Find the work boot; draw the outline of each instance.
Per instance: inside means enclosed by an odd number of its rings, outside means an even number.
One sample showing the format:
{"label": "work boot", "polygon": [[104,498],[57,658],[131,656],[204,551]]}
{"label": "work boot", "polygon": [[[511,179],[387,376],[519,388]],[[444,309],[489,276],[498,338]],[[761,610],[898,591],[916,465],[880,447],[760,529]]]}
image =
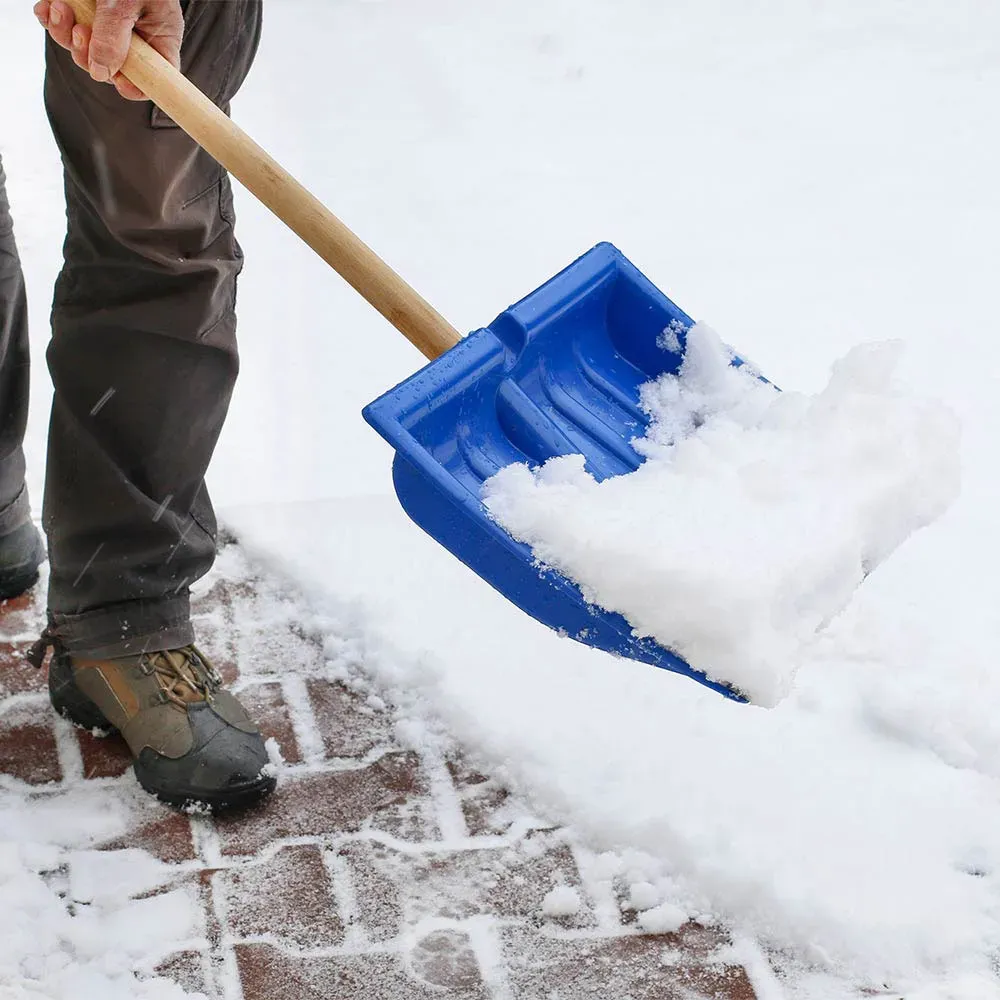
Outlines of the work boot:
{"label": "work boot", "polygon": [[222,687],[222,679],[206,658],[194,646],[111,659],[89,659],[55,650],[49,668],[49,694],[56,711],[80,727],[106,732],[119,731],[132,750],[135,774],[143,788],[166,803],[186,810],[219,811],[249,805],[272,791],[277,783],[261,735],[238,700]]}
{"label": "work boot", "polygon": [[40,533],[29,519],[5,535],[0,536],[0,600],[7,600],[21,595],[31,588],[38,579],[40,566],[45,558],[45,550]]}

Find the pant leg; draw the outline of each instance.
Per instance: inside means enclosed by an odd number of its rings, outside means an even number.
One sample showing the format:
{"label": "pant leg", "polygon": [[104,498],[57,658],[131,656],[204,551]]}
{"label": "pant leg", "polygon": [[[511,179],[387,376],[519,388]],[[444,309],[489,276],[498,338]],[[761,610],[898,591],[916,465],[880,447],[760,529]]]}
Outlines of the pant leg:
{"label": "pant leg", "polygon": [[[93,83],[51,40],[47,47],[46,108],[64,164],[68,227],[63,268],[56,285],[48,359],[54,389],[43,514],[50,552],[49,616],[56,637],[67,650],[101,657],[180,646],[193,640],[189,616],[189,585],[209,570],[215,557],[216,524],[204,477],[226,414],[237,371],[235,293],[243,256],[235,239],[231,188],[222,168],[150,104],[124,102],[110,86]],[[225,110],[252,64],[260,33],[261,0],[189,0],[182,60],[184,72]]]}
{"label": "pant leg", "polygon": [[27,492],[24,486],[25,465],[22,447],[27,418],[29,394],[29,352],[27,310],[24,280],[14,237],[12,220],[5,188],[5,174],[0,161],[0,535],[6,534],[24,522],[30,515]]}

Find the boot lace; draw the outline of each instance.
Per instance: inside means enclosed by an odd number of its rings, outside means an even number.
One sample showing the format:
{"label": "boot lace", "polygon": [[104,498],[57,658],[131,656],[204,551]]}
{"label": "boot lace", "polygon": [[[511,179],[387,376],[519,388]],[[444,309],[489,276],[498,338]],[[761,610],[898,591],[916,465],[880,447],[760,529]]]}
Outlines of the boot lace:
{"label": "boot lace", "polygon": [[139,661],[144,675],[155,675],[165,699],[182,708],[193,702],[210,701],[223,684],[223,679],[208,659],[193,644],[176,649],[143,654]]}

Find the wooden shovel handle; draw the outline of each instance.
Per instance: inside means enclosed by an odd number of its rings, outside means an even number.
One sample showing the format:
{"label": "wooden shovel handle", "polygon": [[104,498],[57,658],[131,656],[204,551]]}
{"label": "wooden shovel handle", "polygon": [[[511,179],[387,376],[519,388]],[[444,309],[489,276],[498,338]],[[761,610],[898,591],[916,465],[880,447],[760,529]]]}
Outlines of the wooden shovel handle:
{"label": "wooden shovel handle", "polygon": [[[134,33],[122,73],[314,250],[431,361],[460,341],[461,335],[413,289],[319,201],[247,135],[208,98],[144,40]],[[96,0],[67,0],[78,22],[91,26],[95,17]]]}

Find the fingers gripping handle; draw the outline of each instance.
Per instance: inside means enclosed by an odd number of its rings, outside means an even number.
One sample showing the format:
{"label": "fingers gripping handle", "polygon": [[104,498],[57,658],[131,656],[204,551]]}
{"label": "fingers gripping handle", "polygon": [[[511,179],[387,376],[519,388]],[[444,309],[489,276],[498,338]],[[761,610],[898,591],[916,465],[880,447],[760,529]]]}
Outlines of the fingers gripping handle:
{"label": "fingers gripping handle", "polygon": [[[247,135],[163,57],[137,35],[133,34],[130,51],[121,72],[315,251],[431,361],[460,341],[461,335],[412,288],[319,201]],[[95,0],[67,0],[79,22],[92,25],[96,8]]]}

